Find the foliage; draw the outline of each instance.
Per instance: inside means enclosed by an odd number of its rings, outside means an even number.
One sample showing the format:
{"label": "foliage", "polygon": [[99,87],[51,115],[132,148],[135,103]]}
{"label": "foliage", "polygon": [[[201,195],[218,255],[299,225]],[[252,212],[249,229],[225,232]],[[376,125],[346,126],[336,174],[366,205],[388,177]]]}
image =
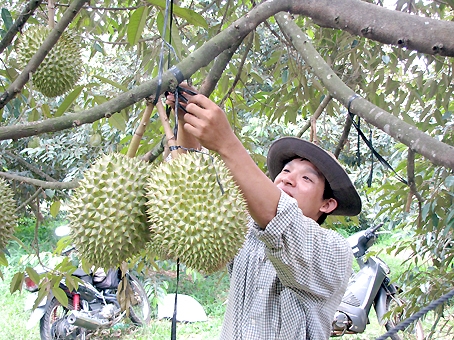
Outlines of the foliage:
{"label": "foliage", "polygon": [[[325,109],[321,105],[328,94],[334,96],[336,91],[327,91],[326,80],[316,76],[313,68],[282,33],[274,16],[255,27],[238,47],[217,80],[209,96],[224,108],[235,131],[258,165],[266,172],[266,151],[273,140],[282,135],[297,135],[307,139],[316,137],[320,145],[330,150],[342,149],[339,159],[354,180],[363,200],[363,213],[356,218],[329,218],[325,224],[346,234],[383,222],[388,231],[398,235],[410,235],[411,241],[404,239],[390,245],[389,253],[412,252],[400,280],[414,312],[452,288],[454,274],[452,270],[454,209],[453,169],[438,165],[417,154],[412,156],[416,142],[404,144],[384,128],[378,128],[367,119],[360,119],[360,129],[395,172],[378,160],[354,130],[348,131],[348,138],[340,142],[348,122],[346,101],[331,99]],[[84,75],[72,93],[52,99],[46,98],[34,90],[32,81],[27,82],[20,92],[4,106],[0,120],[0,127],[14,127],[21,131],[27,127],[76,114],[94,115],[101,104],[104,111],[100,117],[80,126],[72,120],[69,128],[0,141],[0,164],[3,171],[23,178],[13,182],[18,204],[27,203],[16,236],[27,244],[32,241],[35,227],[28,224],[30,213],[47,215],[53,202],[64,205],[72,191],[48,189],[39,194],[36,185],[23,180],[28,178],[68,183],[80,178],[87,167],[102,154],[112,151],[126,153],[145,109],[145,104],[139,99],[116,113],[109,110],[113,102],[125,92],[142,99],[143,85],[160,76],[160,63],[164,71],[200,49],[237,20],[245,17],[257,4],[253,1],[181,1],[175,6],[172,20],[166,17],[165,1],[106,1],[86,4],[68,27],[79,35],[83,43]],[[301,15],[292,17],[322,58],[345,85],[365,99],[417,130],[448,146],[454,146],[452,82],[453,72],[452,58],[439,54],[427,54],[370,39],[367,29],[358,36],[347,31],[318,25],[316,18]],[[454,4],[450,1],[398,0],[392,7],[398,11],[446,22],[452,21]],[[0,85],[5,92],[22,71],[17,62],[16,38],[3,50],[0,71]],[[153,112],[136,154],[141,157],[161,143],[163,131],[157,114]],[[9,0],[2,3],[0,37],[4,39],[27,1]],[[207,58],[206,63],[191,74],[192,83],[200,89],[215,69],[216,60]],[[46,25],[49,14],[43,4],[25,24],[24,29],[37,25]],[[60,21],[68,4],[57,3],[55,21]],[[158,282],[150,282],[155,292],[169,289]],[[323,113],[306,129],[313,114],[320,107]],[[46,223],[41,223],[38,232],[40,238],[46,236]],[[377,6],[387,6],[388,1],[370,1]],[[168,46],[160,39],[165,29],[167,34]],[[38,193],[38,200],[28,200]],[[410,185],[404,184],[399,178],[405,179]],[[332,15],[325,9],[324,16]],[[436,315],[443,316],[441,308]]]}

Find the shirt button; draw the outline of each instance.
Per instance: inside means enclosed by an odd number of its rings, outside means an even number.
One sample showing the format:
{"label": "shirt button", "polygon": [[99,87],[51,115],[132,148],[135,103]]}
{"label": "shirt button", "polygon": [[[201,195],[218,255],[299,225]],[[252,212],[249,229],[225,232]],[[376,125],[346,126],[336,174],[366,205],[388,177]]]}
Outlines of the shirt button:
{"label": "shirt button", "polygon": [[253,319],[251,319],[251,324],[254,325],[255,325],[255,320]]}

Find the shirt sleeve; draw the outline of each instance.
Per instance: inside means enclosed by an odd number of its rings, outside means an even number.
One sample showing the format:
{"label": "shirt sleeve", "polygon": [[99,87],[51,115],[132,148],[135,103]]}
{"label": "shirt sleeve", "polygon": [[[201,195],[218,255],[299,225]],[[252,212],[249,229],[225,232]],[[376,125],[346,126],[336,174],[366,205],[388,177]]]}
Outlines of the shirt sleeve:
{"label": "shirt sleeve", "polygon": [[326,298],[330,297],[339,287],[340,283],[345,281],[351,274],[352,252],[347,240],[335,231],[323,228],[313,220],[303,215],[297,204],[296,200],[281,191],[281,196],[279,202],[276,216],[269,223],[264,230],[255,226],[257,237],[265,244],[267,257],[273,264],[280,280],[284,285],[297,291],[302,290]]}

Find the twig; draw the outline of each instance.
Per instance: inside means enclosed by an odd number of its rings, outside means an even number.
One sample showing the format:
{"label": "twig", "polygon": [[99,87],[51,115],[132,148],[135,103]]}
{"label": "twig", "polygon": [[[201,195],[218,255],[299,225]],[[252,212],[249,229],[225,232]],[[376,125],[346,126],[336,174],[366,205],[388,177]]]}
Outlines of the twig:
{"label": "twig", "polygon": [[52,182],[56,182],[58,181],[48,175],[38,168],[29,163],[24,159],[21,157],[14,154],[8,150],[3,151],[10,157],[36,174],[44,178],[48,181]]}
{"label": "twig", "polygon": [[409,211],[412,198],[414,195],[417,199],[418,203],[418,226],[421,226],[422,220],[422,204],[424,200],[418,191],[416,186],[415,179],[415,172],[414,174],[415,166],[415,152],[409,148],[407,158],[407,179],[410,190],[407,199],[407,203],[404,211]]}
{"label": "twig", "polygon": [[325,96],[325,97],[316,110],[312,116],[306,124],[298,133],[296,136],[299,138],[309,129],[311,125],[311,122],[314,118],[316,121],[329,103],[333,97],[329,94]]}
{"label": "twig", "polygon": [[20,211],[22,209],[28,204],[32,201],[37,197],[38,197],[41,192],[43,192],[43,188],[41,187],[39,187],[31,197],[30,197],[18,207],[16,208],[16,212]]}
{"label": "twig", "polygon": [[334,153],[335,157],[338,158],[341,152],[348,140],[348,138],[351,128],[353,122],[349,114],[347,114],[345,123],[343,133],[341,137]]}
{"label": "twig", "polygon": [[6,33],[2,40],[0,42],[0,55],[6,47],[10,45],[15,36],[23,27],[29,18],[34,12],[42,2],[42,0],[30,0],[29,2],[18,17],[14,23]]}
{"label": "twig", "polygon": [[245,50],[242,56],[242,57],[237,73],[233,82],[229,89],[220,102],[219,106],[222,107],[225,101],[230,95],[236,86],[241,77],[242,70],[248,54],[252,46],[254,36],[252,32],[251,32],[249,36],[249,41],[247,42]]}
{"label": "twig", "polygon": [[[159,114],[160,119],[163,126],[169,147],[175,147],[176,143],[174,135],[171,129],[169,121],[166,114],[165,109],[161,101],[158,101],[156,105],[157,110]],[[177,149],[172,149],[174,150],[171,150],[172,159],[176,159],[177,158],[179,154]]]}
{"label": "twig", "polygon": [[151,102],[147,101],[145,110],[140,123],[136,130],[134,135],[132,139],[127,152],[127,156],[133,158],[136,154],[142,138],[150,119],[154,106]]}
{"label": "twig", "polygon": [[155,145],[152,149],[143,156],[142,155],[142,160],[150,163],[154,162],[163,152],[164,150],[164,146],[166,142],[166,137],[164,136],[162,136],[162,138],[160,142]]}
{"label": "twig", "polygon": [[0,172],[0,176],[8,179],[16,181],[23,182],[47,189],[61,190],[68,189],[72,189],[78,187],[79,184],[77,180],[72,181],[68,182],[48,182],[17,175],[9,173],[4,172]]}

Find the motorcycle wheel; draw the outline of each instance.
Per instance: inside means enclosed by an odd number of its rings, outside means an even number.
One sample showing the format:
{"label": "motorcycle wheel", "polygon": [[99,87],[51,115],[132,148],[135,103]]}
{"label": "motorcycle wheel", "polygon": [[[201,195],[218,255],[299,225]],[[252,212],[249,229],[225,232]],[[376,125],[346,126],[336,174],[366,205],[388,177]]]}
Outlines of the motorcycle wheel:
{"label": "motorcycle wheel", "polygon": [[[409,330],[401,331],[389,337],[394,340],[424,340],[424,333],[422,324],[419,319]],[[387,311],[391,310],[398,306],[404,306],[405,302],[396,295],[392,296],[388,295],[387,298],[386,305]],[[387,322],[385,325],[387,332],[395,327],[404,320],[401,319],[401,314],[394,314]]]}
{"label": "motorcycle wheel", "polygon": [[141,326],[147,325],[150,321],[151,317],[151,309],[148,297],[142,285],[138,279],[133,275],[129,273],[128,276],[130,285],[134,293],[135,302],[131,306],[129,311],[130,313],[129,317],[134,324]]}
{"label": "motorcycle wheel", "polygon": [[[40,334],[41,340],[52,340],[59,339],[58,335],[53,336],[52,331],[52,326],[61,320],[62,320],[68,315],[69,309],[60,304],[60,303],[54,296],[49,303],[43,316],[40,321]],[[69,301],[69,305],[73,302]]]}

